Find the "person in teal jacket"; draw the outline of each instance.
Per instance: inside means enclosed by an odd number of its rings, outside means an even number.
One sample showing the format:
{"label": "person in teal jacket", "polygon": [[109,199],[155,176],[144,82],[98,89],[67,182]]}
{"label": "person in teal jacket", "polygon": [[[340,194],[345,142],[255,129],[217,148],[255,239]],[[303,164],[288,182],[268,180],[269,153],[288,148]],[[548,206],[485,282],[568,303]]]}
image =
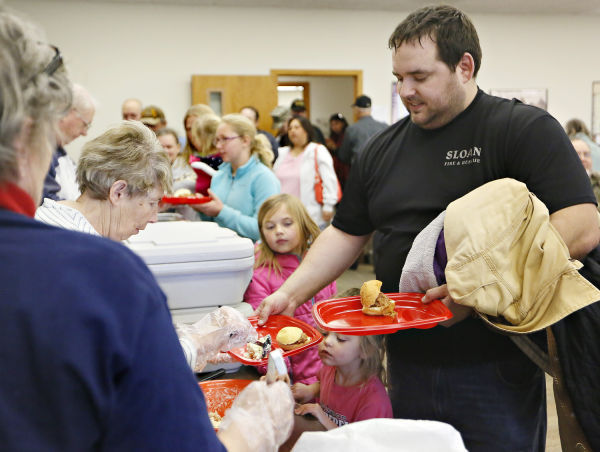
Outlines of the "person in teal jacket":
{"label": "person in teal jacket", "polygon": [[215,221],[221,226],[234,230],[240,235],[256,241],[260,238],[257,216],[261,204],[269,197],[280,192],[280,182],[270,168],[273,160],[273,153],[267,140],[263,135],[257,134],[255,126],[246,118],[239,114],[231,114],[223,117],[216,133],[215,145],[224,160],[218,171],[213,177],[208,192],[212,200],[207,203],[192,206],[201,213],[203,220]]}

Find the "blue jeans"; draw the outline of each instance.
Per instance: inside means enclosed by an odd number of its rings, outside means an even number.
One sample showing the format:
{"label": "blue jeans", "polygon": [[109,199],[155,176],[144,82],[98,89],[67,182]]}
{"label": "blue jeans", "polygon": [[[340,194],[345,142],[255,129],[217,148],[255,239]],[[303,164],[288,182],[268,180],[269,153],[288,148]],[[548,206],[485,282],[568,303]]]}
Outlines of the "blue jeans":
{"label": "blue jeans", "polygon": [[450,424],[460,432],[466,447],[470,452],[483,451],[487,452],[500,451],[544,451],[546,432],[546,398],[544,373],[518,350],[513,355],[502,357],[500,361],[468,362],[436,364],[421,362],[403,362],[400,355],[390,361],[391,396],[395,418],[436,420]]}

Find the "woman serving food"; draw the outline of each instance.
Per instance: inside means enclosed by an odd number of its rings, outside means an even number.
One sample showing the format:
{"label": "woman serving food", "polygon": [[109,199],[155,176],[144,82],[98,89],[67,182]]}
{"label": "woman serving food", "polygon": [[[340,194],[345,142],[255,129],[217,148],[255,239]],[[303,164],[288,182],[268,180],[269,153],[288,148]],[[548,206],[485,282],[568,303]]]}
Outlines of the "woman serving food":
{"label": "woman serving food", "polygon": [[153,132],[141,123],[134,121],[123,121],[84,145],[77,167],[77,180],[82,195],[75,201],[56,201],[46,198],[41,206],[37,209],[35,217],[42,222],[68,229],[104,236],[118,241],[126,239],[144,229],[149,222],[156,222],[159,202],[165,192],[171,192],[171,164],[165,151]]}

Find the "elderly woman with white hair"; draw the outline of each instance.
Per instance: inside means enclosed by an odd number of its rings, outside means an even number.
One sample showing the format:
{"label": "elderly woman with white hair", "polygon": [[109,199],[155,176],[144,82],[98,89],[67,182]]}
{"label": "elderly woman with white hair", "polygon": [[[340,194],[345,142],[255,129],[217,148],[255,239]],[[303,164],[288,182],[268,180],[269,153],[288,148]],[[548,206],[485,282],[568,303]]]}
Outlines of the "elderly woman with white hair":
{"label": "elderly woman with white hair", "polygon": [[47,198],[37,210],[36,219],[52,225],[108,237],[115,240],[124,240],[144,229],[148,223],[157,221],[158,206],[164,192],[171,192],[171,165],[167,154],[153,132],[138,121],[123,121],[84,145],[77,167],[77,181],[82,194],[74,201],[65,200],[57,202]]}
{"label": "elderly woman with white hair", "polygon": [[[119,243],[104,238],[43,224],[33,218],[56,141],[56,123],[71,107],[71,87],[58,49],[49,45],[31,25],[0,7],[0,263],[0,330],[3,336],[0,352],[7,371],[0,372],[0,414],[2,450],[179,450],[229,451],[274,450],[286,439],[293,416],[293,401],[289,387],[281,381],[268,386],[263,382],[252,383],[238,397],[245,409],[230,408],[216,437],[211,425],[203,395],[185,359],[171,321],[164,295],[142,260]],[[132,229],[120,228],[130,208],[152,201],[168,182],[149,167],[134,177],[117,174],[118,170],[100,171],[92,158],[79,175],[85,195],[110,224],[96,223],[97,232],[120,239],[142,223],[132,223]],[[101,137],[106,153],[113,148],[107,143],[134,141],[135,134],[130,125],[121,125]],[[88,149],[85,157],[101,158]]]}

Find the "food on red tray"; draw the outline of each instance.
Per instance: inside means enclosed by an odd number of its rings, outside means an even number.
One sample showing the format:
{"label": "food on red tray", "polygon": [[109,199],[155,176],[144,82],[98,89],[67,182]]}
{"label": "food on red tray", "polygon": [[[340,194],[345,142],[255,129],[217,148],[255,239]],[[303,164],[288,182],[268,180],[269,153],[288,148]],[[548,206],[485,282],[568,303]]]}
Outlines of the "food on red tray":
{"label": "food on red tray", "polygon": [[215,411],[210,411],[208,414],[213,427],[213,428],[218,429],[222,420],[222,417]]}
{"label": "food on red tray", "polygon": [[185,188],[181,188],[177,190],[176,190],[173,195],[175,197],[188,197],[193,195],[193,194],[189,189]]}
{"label": "food on red tray", "polygon": [[260,360],[265,358],[270,354],[272,344],[272,340],[270,334],[268,334],[265,336],[260,338],[255,342],[250,342],[246,344],[246,350],[244,354],[246,358],[256,360]]}
{"label": "food on red tray", "polygon": [[307,336],[301,328],[295,327],[284,327],[277,332],[276,340],[278,344],[282,349],[287,351],[295,349],[301,347],[310,342],[310,337]]}
{"label": "food on red tray", "polygon": [[395,302],[380,291],[382,282],[378,280],[370,280],[363,283],[360,290],[361,302],[363,307],[362,312],[368,315],[383,315],[392,317],[396,317],[395,306]]}

